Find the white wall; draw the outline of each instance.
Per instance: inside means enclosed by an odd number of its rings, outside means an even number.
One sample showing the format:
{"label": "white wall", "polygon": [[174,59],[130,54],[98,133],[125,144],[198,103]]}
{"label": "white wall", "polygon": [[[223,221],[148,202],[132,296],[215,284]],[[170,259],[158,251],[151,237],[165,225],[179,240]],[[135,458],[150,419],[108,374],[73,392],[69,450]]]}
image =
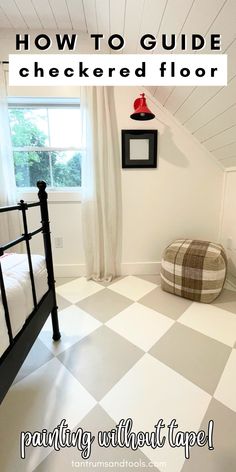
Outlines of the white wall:
{"label": "white wall", "polygon": [[[149,122],[135,122],[129,118],[134,100],[143,89],[134,87],[116,87],[115,94],[119,136],[122,128],[131,129],[158,129],[159,134],[158,155],[158,169],[121,170],[123,209],[123,236],[122,269],[123,273],[149,273],[158,271],[163,250],[168,243],[178,237],[196,238],[218,240],[223,177],[223,171],[204,148],[158,103],[150,96],[149,105],[156,114],[156,119]],[[73,276],[83,273],[84,265],[81,225],[81,206],[79,201],[70,201],[62,195],[55,199],[53,194],[49,196],[52,237],[63,237],[64,243],[63,249],[54,249],[54,260],[57,275]],[[21,88],[20,95],[59,96],[78,96],[79,88],[60,88],[54,87],[49,89]],[[4,32],[4,36],[0,36],[0,59],[7,59],[7,52],[14,52],[14,34]],[[87,37],[83,36],[81,43],[84,52],[91,52]],[[37,225],[36,211],[30,221],[33,230]],[[32,247],[36,251],[40,251],[39,237]],[[17,95],[18,89],[9,89],[9,95]]]}
{"label": "white wall", "polygon": [[[82,239],[81,214],[81,205],[79,201],[65,201],[66,199],[62,194],[62,199],[58,198],[54,201],[54,195],[49,195],[49,208],[51,232],[51,237],[53,250],[54,264],[56,276],[61,277],[67,277],[80,275],[84,274],[84,257]],[[32,231],[40,226],[40,212],[38,207],[28,210],[28,216],[29,230]],[[43,243],[41,233],[31,240],[31,252],[44,254]],[[63,237],[63,248],[59,249],[55,247],[55,237]],[[37,190],[35,193],[35,197],[26,198],[26,202],[33,199],[37,201]]]}
{"label": "white wall", "polygon": [[[151,169],[121,170],[123,211],[122,273],[156,273],[159,269],[159,264],[165,246],[174,239],[180,237],[218,240],[223,179],[223,171],[210,155],[169,113],[159,105],[149,100],[150,107],[156,114],[156,119],[150,122],[136,122],[129,118],[134,100],[142,90],[134,87],[116,87],[115,92],[115,101],[117,112],[118,132],[120,136],[121,129],[158,129],[158,169]],[[63,237],[63,249],[54,249],[54,259],[57,276],[72,276],[84,273],[84,257],[82,243],[81,216],[81,206],[79,201],[71,202],[68,196],[66,203],[63,195],[56,197],[49,194],[52,237],[54,243],[54,237]],[[32,246],[37,253],[40,249],[39,238]],[[37,218],[31,218],[32,230],[37,224]]]}
{"label": "white wall", "polygon": [[[133,100],[137,97],[141,90],[136,88],[116,87],[115,92],[115,100],[117,112],[118,130],[119,136],[122,129],[154,129],[158,129],[158,169],[121,169],[123,209],[123,222],[122,269],[123,273],[150,273],[158,271],[162,253],[166,245],[175,238],[185,237],[190,238],[208,239],[217,241],[219,237],[220,212],[222,199],[223,171],[199,143],[181,126],[174,119],[166,110],[149,100],[149,105],[156,114],[156,119],[151,122],[135,122],[129,118],[132,108]],[[66,276],[79,274],[83,273],[84,256],[83,255],[81,225],[81,210],[79,202],[52,202],[50,204],[50,209],[52,232],[52,239],[59,236],[63,237],[64,243],[63,249],[54,249],[54,259],[57,274]],[[37,218],[32,223],[32,227],[37,224]],[[39,250],[38,242],[34,250]],[[53,199],[53,194],[48,198]]]}
{"label": "white wall", "polygon": [[142,90],[135,88],[120,87],[115,89],[119,133],[122,128],[127,129],[145,128],[150,129],[158,128],[158,169],[152,169],[122,170],[123,216],[123,255],[122,260],[128,270],[145,271],[156,270],[165,246],[176,238],[195,238],[218,241],[219,235],[219,220],[222,195],[223,171],[202,146],[180,125],[176,122],[172,115],[160,105],[150,96],[148,103],[151,109],[156,115],[156,119],[149,122],[138,122],[130,119],[129,116],[132,111],[132,103]]}
{"label": "white wall", "polygon": [[222,243],[227,250],[228,259],[229,263],[229,278],[236,286],[236,169],[232,171],[225,172],[225,186],[223,208],[222,218],[221,237]]}

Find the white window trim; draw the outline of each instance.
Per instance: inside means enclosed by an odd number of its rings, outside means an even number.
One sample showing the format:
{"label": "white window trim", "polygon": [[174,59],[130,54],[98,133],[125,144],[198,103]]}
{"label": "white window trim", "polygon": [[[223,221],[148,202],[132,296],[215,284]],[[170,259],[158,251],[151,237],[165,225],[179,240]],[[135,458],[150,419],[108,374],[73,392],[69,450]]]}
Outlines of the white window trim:
{"label": "white window trim", "polygon": [[8,95],[8,105],[13,108],[18,107],[22,107],[22,108],[26,107],[39,108],[39,106],[44,107],[50,107],[54,108],[61,107],[73,107],[77,108],[80,107],[80,98],[71,98],[49,97],[24,97],[20,96],[16,97],[11,96],[10,98]]}
{"label": "white window trim", "polygon": [[14,147],[13,145],[12,149],[15,151],[20,152],[34,152],[32,151],[41,152],[61,152],[65,151],[80,152],[82,153],[84,151],[80,148],[74,147],[60,147],[36,146],[30,146]]}
{"label": "white window trim", "polygon": [[[48,203],[55,203],[74,202],[81,203],[82,199],[82,187],[58,188],[54,189],[54,188],[47,187],[46,190],[48,194]],[[17,196],[18,200],[31,201],[38,201],[37,192],[38,188],[29,187],[31,188],[17,188]]]}

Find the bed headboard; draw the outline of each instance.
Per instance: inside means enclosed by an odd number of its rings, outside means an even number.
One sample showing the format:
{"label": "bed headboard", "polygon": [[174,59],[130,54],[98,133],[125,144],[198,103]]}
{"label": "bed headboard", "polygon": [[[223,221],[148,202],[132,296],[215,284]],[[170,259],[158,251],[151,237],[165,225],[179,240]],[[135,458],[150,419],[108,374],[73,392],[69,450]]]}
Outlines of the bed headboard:
{"label": "bed headboard", "polygon": [[[49,289],[53,289],[55,293],[55,285],[53,265],[52,252],[50,233],[50,226],[47,200],[48,196],[46,190],[46,182],[42,181],[37,181],[39,202],[28,203],[22,200],[17,204],[13,206],[0,207],[0,219],[1,217],[1,213],[16,211],[20,211],[22,215],[23,230],[23,234],[14,240],[8,242],[0,247],[0,256],[3,256],[5,251],[23,242],[25,242],[32,290],[32,294],[35,310],[37,307],[37,301],[34,278],[30,245],[30,240],[37,234],[41,232],[43,234],[45,258],[48,276],[48,281]],[[6,323],[7,325],[10,343],[13,343],[13,338],[7,300],[2,269],[0,259],[0,287],[5,314]],[[27,211],[31,208],[35,207],[40,206],[41,218],[41,224],[38,228],[31,232],[28,231],[27,215]]]}

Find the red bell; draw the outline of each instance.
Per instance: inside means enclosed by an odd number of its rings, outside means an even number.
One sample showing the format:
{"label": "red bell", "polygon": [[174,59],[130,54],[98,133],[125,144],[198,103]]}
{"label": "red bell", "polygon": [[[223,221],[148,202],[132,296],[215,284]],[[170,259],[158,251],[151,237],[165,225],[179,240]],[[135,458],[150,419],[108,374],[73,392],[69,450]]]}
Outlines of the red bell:
{"label": "red bell", "polygon": [[137,98],[134,102],[134,109],[135,111],[130,117],[135,120],[150,120],[154,118],[155,118],[155,116],[150,110],[147,106],[146,102],[146,98],[144,93],[141,93],[141,98]]}

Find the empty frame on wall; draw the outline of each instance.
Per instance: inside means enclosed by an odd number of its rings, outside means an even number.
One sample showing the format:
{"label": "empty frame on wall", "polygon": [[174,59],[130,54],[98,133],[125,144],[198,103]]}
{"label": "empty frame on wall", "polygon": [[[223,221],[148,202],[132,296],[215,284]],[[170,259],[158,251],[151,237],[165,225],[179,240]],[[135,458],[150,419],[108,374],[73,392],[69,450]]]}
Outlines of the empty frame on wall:
{"label": "empty frame on wall", "polygon": [[122,168],[157,168],[157,142],[158,134],[157,130],[139,130],[122,130]]}

